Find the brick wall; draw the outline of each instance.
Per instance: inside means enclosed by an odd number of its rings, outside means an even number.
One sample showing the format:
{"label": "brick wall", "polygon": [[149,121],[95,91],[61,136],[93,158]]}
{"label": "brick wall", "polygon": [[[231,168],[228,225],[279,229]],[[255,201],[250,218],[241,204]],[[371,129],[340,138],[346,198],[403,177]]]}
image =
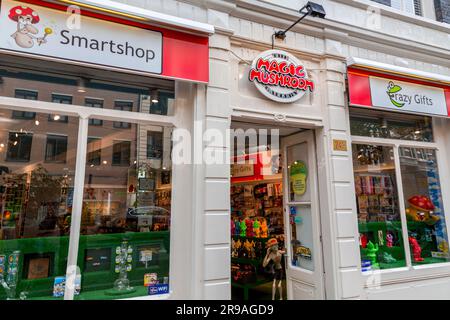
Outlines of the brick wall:
{"label": "brick wall", "polygon": [[436,12],[436,16],[437,20],[443,22],[450,23],[450,0],[434,0]]}

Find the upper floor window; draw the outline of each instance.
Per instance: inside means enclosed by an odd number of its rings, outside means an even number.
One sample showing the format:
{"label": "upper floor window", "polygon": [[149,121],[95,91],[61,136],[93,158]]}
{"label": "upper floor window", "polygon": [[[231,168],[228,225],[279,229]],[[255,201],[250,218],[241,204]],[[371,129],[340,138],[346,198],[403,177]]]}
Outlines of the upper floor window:
{"label": "upper floor window", "polygon": [[[37,100],[38,98],[38,92],[36,91],[19,89],[15,89],[15,98],[31,100]],[[31,120],[35,119],[36,113],[34,112],[22,111],[18,111],[14,110],[12,113],[12,116],[14,119]]]}
{"label": "upper floor window", "polygon": [[[121,101],[117,100],[119,101],[115,101],[114,109],[116,110],[127,111],[131,112],[133,108],[133,102],[131,101]],[[113,127],[115,128],[124,129],[130,129],[131,127],[131,123],[123,122],[117,122],[117,121],[113,123]]]}
{"label": "upper floor window", "polygon": [[13,132],[9,133],[8,143],[7,160],[10,161],[15,161],[26,162],[30,161],[30,157],[32,144],[32,139],[33,135],[29,133]]}
{"label": "upper floor window", "polygon": [[[70,95],[56,94],[52,94],[52,102],[55,103],[63,104],[67,104],[71,105],[72,103],[73,97]],[[57,114],[49,114],[48,119],[48,121],[52,122],[56,122],[67,123],[68,121],[68,116],[61,115]]]}
{"label": "upper floor window", "polygon": [[422,0],[372,0],[372,1],[386,5],[398,10],[413,14],[420,16],[423,16],[423,7]]}
{"label": "upper floor window", "polygon": [[[95,108],[103,108],[103,103],[105,102],[101,99],[97,99],[87,98],[85,100],[85,106]],[[103,125],[103,121],[98,119],[89,119],[89,125],[101,126]]]}

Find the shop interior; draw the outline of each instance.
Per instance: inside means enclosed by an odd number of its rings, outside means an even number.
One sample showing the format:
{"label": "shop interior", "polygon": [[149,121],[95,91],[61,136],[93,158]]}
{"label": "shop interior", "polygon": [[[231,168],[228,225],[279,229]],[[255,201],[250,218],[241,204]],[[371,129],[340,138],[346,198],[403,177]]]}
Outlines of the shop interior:
{"label": "shop interior", "polygon": [[[282,271],[277,272],[275,266],[275,275],[273,262],[269,262],[265,267],[264,261],[271,243],[277,243],[279,250],[286,250],[285,235],[285,225],[283,195],[283,162],[281,152],[281,138],[289,136],[303,131],[303,129],[291,127],[277,127],[266,124],[237,121],[233,121],[231,127],[234,131],[233,152],[231,163],[231,188],[230,193],[231,215],[231,267],[232,299],[257,300],[271,300],[275,294],[277,300],[280,299],[280,287],[282,297],[286,300],[286,267],[285,254],[281,259]],[[297,238],[295,234],[297,228],[291,228],[293,240]],[[241,132],[246,132],[247,138],[243,139],[238,137]],[[248,130],[255,130],[257,136],[252,136]],[[278,130],[277,134],[271,135],[272,130]],[[276,281],[274,288],[274,277]]]}

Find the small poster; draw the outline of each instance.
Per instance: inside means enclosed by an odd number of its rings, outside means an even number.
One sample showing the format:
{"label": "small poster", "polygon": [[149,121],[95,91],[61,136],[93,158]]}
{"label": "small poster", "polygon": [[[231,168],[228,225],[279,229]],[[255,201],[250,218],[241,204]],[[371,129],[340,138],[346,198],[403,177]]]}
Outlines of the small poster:
{"label": "small poster", "polygon": [[[66,278],[65,276],[61,276],[59,277],[55,277],[54,281],[53,296],[56,297],[63,297],[65,292],[65,288]],[[81,290],[81,275],[77,275],[75,279],[75,295],[79,295]]]}
{"label": "small poster", "polygon": [[154,284],[156,285],[149,286],[148,289],[148,294],[150,295],[154,295],[165,294],[169,293],[169,285],[167,284]]}
{"label": "small poster", "polygon": [[147,273],[149,274],[144,274],[144,286],[147,287],[152,286],[158,284],[158,282],[157,273]]}
{"label": "small poster", "polygon": [[306,193],[307,183],[306,185],[308,171],[305,162],[301,161],[296,161],[291,165],[290,172],[290,180],[292,188],[292,191],[297,195],[301,196],[305,194]]}

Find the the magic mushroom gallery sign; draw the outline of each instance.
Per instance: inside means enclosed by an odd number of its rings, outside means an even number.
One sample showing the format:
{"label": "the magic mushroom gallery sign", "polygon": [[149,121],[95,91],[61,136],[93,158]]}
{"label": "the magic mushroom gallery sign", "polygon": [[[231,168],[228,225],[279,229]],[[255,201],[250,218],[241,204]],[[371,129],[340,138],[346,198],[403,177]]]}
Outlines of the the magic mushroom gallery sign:
{"label": "the magic mushroom gallery sign", "polygon": [[293,103],[302,97],[308,92],[313,92],[315,86],[313,81],[308,78],[307,70],[302,62],[289,53],[279,50],[270,50],[262,53],[255,58],[249,73],[249,80],[255,83],[256,88],[265,96],[270,99],[278,102],[287,103]]}
{"label": "the magic mushroom gallery sign", "polygon": [[67,5],[44,2],[37,0],[30,3],[20,1],[2,0],[0,16],[0,49],[18,53],[24,53],[42,57],[61,59],[73,63],[82,63],[100,67],[105,66],[159,75],[166,77],[203,82],[208,82],[208,37],[203,35],[194,35],[172,30],[153,27],[137,22],[90,12],[82,9],[81,14],[75,17],[73,12],[67,10]]}

